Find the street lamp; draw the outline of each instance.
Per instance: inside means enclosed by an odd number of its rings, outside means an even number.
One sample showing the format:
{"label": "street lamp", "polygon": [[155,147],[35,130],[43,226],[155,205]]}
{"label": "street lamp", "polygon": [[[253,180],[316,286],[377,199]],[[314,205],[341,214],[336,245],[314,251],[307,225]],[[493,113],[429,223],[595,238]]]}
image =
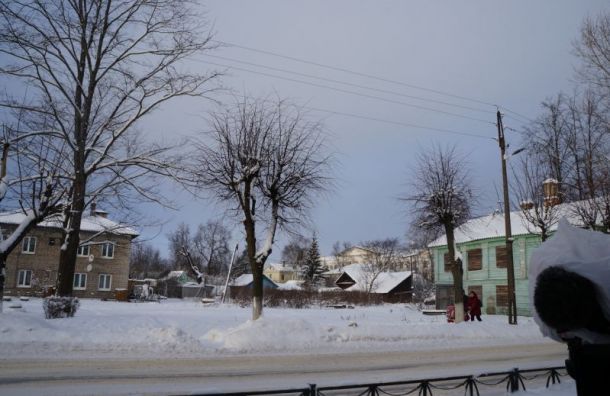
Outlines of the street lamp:
{"label": "street lamp", "polygon": [[[515,289],[515,282],[513,256],[513,241],[511,227],[509,197],[507,176],[506,163],[506,147],[501,112],[498,109],[497,114],[498,139],[501,155],[504,205],[505,229],[505,237],[507,266],[508,310],[508,318],[509,324],[517,325],[517,311]],[[523,150],[519,149],[514,154]]]}

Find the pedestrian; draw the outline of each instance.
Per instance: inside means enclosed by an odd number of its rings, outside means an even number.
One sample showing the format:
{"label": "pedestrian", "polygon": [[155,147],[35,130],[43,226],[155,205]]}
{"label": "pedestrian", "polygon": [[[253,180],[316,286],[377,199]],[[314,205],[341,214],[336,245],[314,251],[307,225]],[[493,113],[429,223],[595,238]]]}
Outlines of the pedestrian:
{"label": "pedestrian", "polygon": [[482,304],[476,292],[470,291],[468,299],[468,303],[467,303],[471,321],[474,321],[475,317],[478,321],[482,321],[481,316],[481,310]]}

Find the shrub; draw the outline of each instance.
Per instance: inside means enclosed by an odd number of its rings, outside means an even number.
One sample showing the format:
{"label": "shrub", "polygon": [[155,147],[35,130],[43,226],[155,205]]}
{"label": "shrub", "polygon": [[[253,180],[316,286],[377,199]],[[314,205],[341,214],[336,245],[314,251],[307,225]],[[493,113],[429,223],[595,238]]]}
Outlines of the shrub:
{"label": "shrub", "polygon": [[78,298],[74,297],[61,297],[51,296],[43,299],[43,307],[45,314],[46,319],[73,317],[80,305]]}

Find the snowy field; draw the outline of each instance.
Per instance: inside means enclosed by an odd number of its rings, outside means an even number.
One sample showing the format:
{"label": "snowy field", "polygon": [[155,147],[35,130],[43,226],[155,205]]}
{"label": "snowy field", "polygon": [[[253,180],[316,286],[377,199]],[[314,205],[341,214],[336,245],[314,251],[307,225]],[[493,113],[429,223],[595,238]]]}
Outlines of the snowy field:
{"label": "snowy field", "polygon": [[81,307],[74,318],[45,320],[40,299],[32,299],[26,302],[19,302],[23,308],[9,308],[14,302],[5,303],[5,312],[0,318],[0,356],[5,359],[16,355],[22,358],[48,355],[58,358],[70,358],[78,354],[122,357],[126,354],[151,355],[165,354],[189,357],[240,354],[283,354],[288,353],[353,352],[384,349],[392,350],[445,349],[468,346],[501,345],[552,342],[544,339],[531,318],[519,317],[519,326],[509,326],[505,316],[483,316],[483,322],[467,322],[457,325],[447,324],[444,316],[426,316],[409,305],[388,305],[350,309],[317,308],[299,309],[266,308],[260,321],[250,322],[251,309],[232,305],[206,306],[196,301],[167,300],[160,303],[127,303],[93,300],[81,300]]}
{"label": "snowy field", "polygon": [[[176,358],[212,359],[221,357],[275,355],[311,355],[381,351],[441,351],[462,350],[468,347],[554,344],[551,340],[543,338],[532,318],[519,317],[519,326],[508,325],[506,316],[483,316],[483,322],[467,322],[456,325],[447,323],[444,316],[426,316],[410,305],[399,304],[349,309],[337,309],[321,307],[298,310],[294,309],[266,308],[263,317],[255,322],[250,321],[251,309],[228,304],[221,306],[206,306],[196,301],[166,300],[159,303],[128,303],[81,300],[81,307],[74,318],[49,320],[44,319],[41,299],[5,303],[5,312],[0,317],[0,361],[49,359],[67,361],[71,359],[131,359],[138,357],[143,359]],[[562,384],[549,390],[534,387],[515,395],[575,395],[574,383],[564,376]],[[36,394],[38,389],[7,384],[2,390],[24,394]],[[132,394],[129,388],[117,389],[105,387],[90,394]],[[504,395],[503,388],[488,389],[482,395]],[[293,387],[287,383],[267,383],[266,388]],[[71,394],[68,389],[59,387],[54,394]],[[138,387],[135,394],[149,394],[147,390]],[[435,371],[429,371],[430,377],[439,376]],[[8,308],[19,303],[22,308]],[[481,373],[489,367],[479,366]],[[164,389],[155,384],[156,392]]]}

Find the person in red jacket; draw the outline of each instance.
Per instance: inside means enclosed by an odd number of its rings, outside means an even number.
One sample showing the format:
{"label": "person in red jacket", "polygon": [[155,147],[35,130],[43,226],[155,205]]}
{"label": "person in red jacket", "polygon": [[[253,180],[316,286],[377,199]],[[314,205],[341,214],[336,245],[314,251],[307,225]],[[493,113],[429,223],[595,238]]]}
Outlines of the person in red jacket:
{"label": "person in red jacket", "polygon": [[482,321],[481,316],[481,310],[482,304],[476,293],[477,292],[471,291],[468,298],[468,303],[467,303],[471,321],[474,321],[475,317],[476,317],[478,321]]}

